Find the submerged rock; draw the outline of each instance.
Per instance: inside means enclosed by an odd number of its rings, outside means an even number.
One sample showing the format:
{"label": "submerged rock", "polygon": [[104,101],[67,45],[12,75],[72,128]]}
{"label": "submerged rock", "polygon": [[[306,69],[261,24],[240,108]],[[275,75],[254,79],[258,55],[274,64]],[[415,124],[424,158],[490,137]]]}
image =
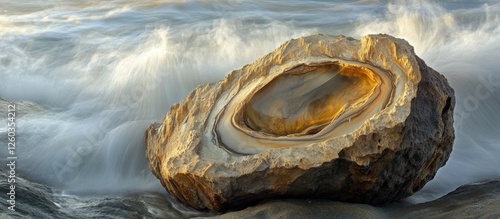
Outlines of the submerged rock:
{"label": "submerged rock", "polygon": [[223,81],[199,86],[180,103],[173,106],[161,123],[152,124],[146,132],[146,147],[151,170],[167,190],[181,201],[195,208],[218,210],[244,206],[263,199],[279,197],[311,197],[372,204],[391,202],[410,195],[422,187],[448,159],[454,139],[453,114],[455,103],[454,93],[444,77],[429,67],[415,55],[413,49],[406,41],[386,35],[370,35],[358,40],[342,36],[314,35],[288,41],[273,52],[251,64],[232,72]]}

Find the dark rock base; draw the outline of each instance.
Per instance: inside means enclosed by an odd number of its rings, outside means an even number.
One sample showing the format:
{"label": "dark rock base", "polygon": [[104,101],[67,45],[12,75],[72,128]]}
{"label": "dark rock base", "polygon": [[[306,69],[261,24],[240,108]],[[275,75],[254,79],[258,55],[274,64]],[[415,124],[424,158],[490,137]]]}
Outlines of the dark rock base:
{"label": "dark rock base", "polygon": [[348,219],[367,218],[403,218],[407,219],[436,218],[500,218],[500,179],[491,181],[467,185],[463,186],[443,197],[430,202],[410,206],[406,206],[397,203],[382,207],[376,207],[364,204],[355,204],[324,200],[300,200],[296,199],[276,200],[265,202],[253,207],[250,207],[240,211],[231,212],[208,218],[218,218],[222,219],[237,218],[344,218]]}

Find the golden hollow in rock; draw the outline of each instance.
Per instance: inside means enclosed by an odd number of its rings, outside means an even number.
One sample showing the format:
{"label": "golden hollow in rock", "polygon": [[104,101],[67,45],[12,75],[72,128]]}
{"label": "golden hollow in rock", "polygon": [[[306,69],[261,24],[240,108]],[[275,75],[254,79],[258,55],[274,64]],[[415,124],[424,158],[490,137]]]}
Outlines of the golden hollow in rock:
{"label": "golden hollow in rock", "polygon": [[338,63],[332,63],[331,65],[301,68],[308,72],[295,72],[293,68],[289,73],[278,76],[254,95],[244,109],[245,122],[251,129],[278,136],[314,134],[318,132],[331,121],[335,119],[341,114],[357,106],[365,104],[380,82],[377,76],[367,68],[345,65]]}
{"label": "golden hollow in rock", "polygon": [[220,111],[214,122],[216,127],[214,132],[217,136],[218,143],[226,149],[239,154],[254,154],[274,148],[282,148],[299,146],[307,142],[319,142],[352,132],[381,110],[393,103],[391,99],[396,91],[395,76],[390,72],[365,63],[335,59],[326,60],[305,60],[281,71],[277,71],[260,80],[255,80],[235,95],[225,108]]}

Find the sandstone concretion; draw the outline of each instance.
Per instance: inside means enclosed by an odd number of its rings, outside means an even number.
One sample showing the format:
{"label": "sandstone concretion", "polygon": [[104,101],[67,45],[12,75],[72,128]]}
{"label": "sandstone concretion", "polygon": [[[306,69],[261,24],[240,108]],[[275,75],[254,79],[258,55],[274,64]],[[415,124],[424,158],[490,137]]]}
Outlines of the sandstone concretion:
{"label": "sandstone concretion", "polygon": [[395,201],[412,194],[433,178],[438,168],[444,165],[450,154],[454,140],[453,111],[455,104],[454,91],[443,76],[426,65],[414,52],[413,48],[404,40],[385,35],[368,35],[359,40],[347,37],[319,34],[290,40],[271,53],[240,69],[232,72],[222,81],[199,86],[180,103],[173,106],[161,123],[152,124],[146,132],[147,157],[152,171],[166,189],[179,200],[197,209],[221,210],[242,207],[260,200],[282,197],[297,197],[320,198],[360,203],[379,204]]}

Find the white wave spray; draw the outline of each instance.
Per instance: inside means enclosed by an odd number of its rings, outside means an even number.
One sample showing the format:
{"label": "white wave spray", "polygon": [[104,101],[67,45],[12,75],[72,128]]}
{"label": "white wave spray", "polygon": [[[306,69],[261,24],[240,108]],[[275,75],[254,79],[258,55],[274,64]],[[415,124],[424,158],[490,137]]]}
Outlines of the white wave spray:
{"label": "white wave spray", "polygon": [[[120,1],[56,4],[48,0],[44,5],[10,3],[0,7],[4,14],[0,15],[0,98],[18,103],[18,155],[20,172],[29,179],[61,189],[81,193],[98,192],[108,193],[135,190],[164,191],[149,170],[144,154],[143,133],[149,123],[161,120],[171,105],[183,99],[195,86],[220,80],[232,70],[252,62],[291,38],[316,33],[342,34],[358,37],[372,33],[385,33],[407,39],[421,58],[448,78],[457,95],[455,146],[449,161],[423,190],[410,198],[410,202],[420,202],[437,198],[463,184],[481,180],[500,177],[500,148],[498,133],[500,129],[500,53],[499,2],[464,8],[446,8],[441,4],[426,2],[397,1],[388,5],[370,1],[350,3],[314,2],[292,5],[262,2],[257,4],[246,3],[236,12],[232,1],[173,3],[169,1],[156,1],[152,3],[136,3]],[[7,153],[2,149],[0,160],[5,159]],[[6,133],[6,128],[0,128],[0,133]]]}
{"label": "white wave spray", "polygon": [[[144,153],[144,131],[150,123],[160,121],[171,105],[181,100],[198,84],[220,80],[232,69],[240,67],[241,63],[247,63],[272,50],[290,37],[301,35],[305,32],[293,30],[281,22],[272,22],[265,28],[255,25],[245,25],[252,33],[240,32],[241,23],[229,22],[223,18],[188,26],[147,25],[145,30],[111,26],[107,29],[102,29],[102,25],[112,19],[126,16],[135,10],[124,6],[120,10],[99,4],[99,8],[88,8],[68,18],[66,8],[58,8],[20,15],[1,16],[1,42],[0,97],[9,101],[15,101],[18,106],[18,145],[17,150],[20,172],[29,179],[49,185],[67,192],[83,194],[147,190],[165,192],[154,176],[150,173]],[[94,10],[108,11],[102,16],[97,16],[87,12]],[[18,26],[12,24],[23,20],[32,21]]]}

